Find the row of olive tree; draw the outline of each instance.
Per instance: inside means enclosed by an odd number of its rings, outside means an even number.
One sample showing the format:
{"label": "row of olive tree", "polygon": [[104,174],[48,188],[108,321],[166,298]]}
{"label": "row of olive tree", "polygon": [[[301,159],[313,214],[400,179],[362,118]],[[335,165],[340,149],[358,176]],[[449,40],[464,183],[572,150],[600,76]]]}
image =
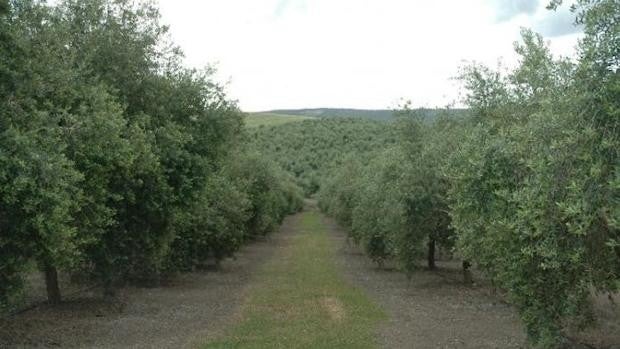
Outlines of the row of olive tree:
{"label": "row of olive tree", "polygon": [[[521,314],[530,340],[537,347],[552,348],[561,344],[569,330],[591,323],[590,293],[594,291],[617,292],[620,283],[620,3],[614,0],[581,0],[576,3],[574,10],[586,33],[579,43],[577,61],[553,58],[540,35],[523,31],[523,42],[514,46],[521,59],[517,68],[507,73],[472,64],[463,70],[462,79],[468,92],[466,101],[472,113],[470,119],[446,121],[427,126],[410,118],[402,123],[403,137],[397,158],[388,153],[371,163],[346,168],[329,180],[321,194],[322,206],[352,230],[352,234],[374,258],[397,257],[410,272],[426,250],[431,255],[436,242],[451,247],[465,259],[464,266],[474,261],[499,287],[504,289]],[[553,1],[549,7],[560,6],[560,1]]]}
{"label": "row of olive tree", "polygon": [[149,3],[138,3],[128,0],[66,0],[53,7],[37,0],[0,0],[0,306],[12,304],[20,294],[23,272],[33,262],[45,272],[49,301],[59,302],[58,270],[85,273],[103,284],[107,294],[112,294],[115,286],[126,281],[156,281],[163,272],[190,269],[203,263],[209,258],[218,260],[234,252],[243,241],[264,234],[275,226],[285,214],[301,207],[301,196],[288,177],[270,163],[248,154],[243,145],[243,115],[234,102],[227,98],[222,87],[212,80],[210,70],[198,71],[181,66],[182,54],[168,39],[166,27],[160,24],[158,10]]}
{"label": "row of olive tree", "polygon": [[399,120],[392,125],[401,135],[399,145],[380,152],[369,162],[351,156],[343,167],[332,176],[326,179],[319,193],[319,203],[321,208],[337,219],[339,223],[349,228],[351,238],[363,246],[368,254],[380,265],[388,258],[396,257],[409,274],[417,268],[421,258],[426,257],[428,267],[434,270],[436,251],[440,246],[449,251],[453,246],[455,237],[450,222],[447,198],[449,183],[446,178],[439,173],[458,141],[456,133],[461,132],[463,121],[441,116],[432,123],[424,122],[417,111],[404,109]]}
{"label": "row of olive tree", "polygon": [[592,317],[589,300],[591,290],[608,291],[618,290],[620,276],[620,39],[620,4],[616,1],[578,1],[578,20],[584,24],[585,35],[579,45],[578,61],[574,63],[566,59],[554,59],[540,36],[527,31],[523,32],[523,43],[515,46],[522,60],[515,70],[506,75],[476,65],[463,70],[463,78],[469,91],[467,101],[477,118],[477,124],[470,129],[459,152],[454,154],[445,175],[452,180],[449,192],[453,225],[458,234],[458,248],[464,256],[478,263],[510,296],[519,309],[531,340],[540,347],[552,347],[561,341],[563,328],[588,324]]}

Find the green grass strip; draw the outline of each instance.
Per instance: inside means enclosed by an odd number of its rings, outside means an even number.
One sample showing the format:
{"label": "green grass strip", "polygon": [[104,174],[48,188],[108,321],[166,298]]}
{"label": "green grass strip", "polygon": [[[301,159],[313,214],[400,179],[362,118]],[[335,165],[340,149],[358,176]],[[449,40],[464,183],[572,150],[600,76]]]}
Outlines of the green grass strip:
{"label": "green grass strip", "polygon": [[287,244],[260,271],[256,278],[257,282],[243,307],[241,319],[222,337],[206,344],[203,348],[376,348],[375,328],[379,321],[385,318],[385,314],[360,290],[348,284],[339,273],[335,262],[336,246],[330,239],[327,229],[322,223],[318,212],[311,211],[303,213],[298,227],[300,231],[287,236]]}

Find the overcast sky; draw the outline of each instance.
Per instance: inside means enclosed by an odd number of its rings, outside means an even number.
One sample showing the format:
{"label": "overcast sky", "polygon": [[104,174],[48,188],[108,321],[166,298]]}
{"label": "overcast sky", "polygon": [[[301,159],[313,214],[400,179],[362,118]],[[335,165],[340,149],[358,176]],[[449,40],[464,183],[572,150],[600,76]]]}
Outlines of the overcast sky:
{"label": "overcast sky", "polygon": [[290,108],[336,107],[371,108],[380,109],[394,107],[401,98],[411,100],[415,106],[444,106],[459,99],[459,87],[453,79],[463,62],[473,60],[495,66],[500,58],[506,66],[514,64],[513,41],[518,40],[521,27],[534,28],[549,40],[554,54],[571,55],[580,33],[572,24],[574,17],[565,7],[557,12],[545,10],[547,1],[526,0],[221,0],[159,0],[163,22],[170,25],[173,39],[185,52],[188,66],[200,67],[216,63],[219,81],[227,82],[229,95],[238,100],[242,109],[248,111]]}

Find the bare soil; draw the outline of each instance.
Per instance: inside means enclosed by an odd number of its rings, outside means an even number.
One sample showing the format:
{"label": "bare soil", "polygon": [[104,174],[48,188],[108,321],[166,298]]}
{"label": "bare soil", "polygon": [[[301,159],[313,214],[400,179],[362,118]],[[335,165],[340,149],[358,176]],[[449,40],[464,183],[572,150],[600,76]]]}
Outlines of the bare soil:
{"label": "bare soil", "polygon": [[334,242],[340,245],[339,262],[343,272],[351,282],[365,290],[388,314],[389,319],[378,331],[380,343],[387,348],[525,348],[525,335],[518,318],[512,308],[474,288],[463,284],[456,275],[445,276],[450,270],[442,269],[442,264],[438,260],[439,273],[423,270],[416,272],[410,280],[403,273],[392,268],[379,268],[356,247],[347,243],[344,232],[330,218],[325,218],[326,225],[333,231]]}
{"label": "bare soil", "polygon": [[[528,348],[525,333],[515,308],[505,302],[500,294],[495,294],[486,280],[482,279],[480,273],[475,273],[476,285],[468,285],[464,283],[459,263],[452,261],[437,261],[438,270],[432,271],[422,269],[414,273],[410,279],[403,273],[392,267],[378,268],[358,247],[347,243],[344,231],[330,218],[324,218],[326,224],[333,233],[334,242],[340,246],[339,259],[342,270],[350,282],[362,288],[388,313],[389,319],[379,330],[380,343],[387,348]],[[604,295],[594,297],[595,312],[599,320],[597,326],[575,335],[569,348],[591,348],[620,349],[620,307],[613,305]]]}
{"label": "bare soil", "polygon": [[74,295],[58,306],[40,305],[31,310],[0,320],[0,348],[187,348],[196,347],[205,342],[208,337],[216,335],[234,320],[237,312],[253,279],[254,272],[278,249],[287,232],[295,229],[297,216],[291,216],[286,219],[279,232],[265,240],[252,243],[242,249],[235,258],[223,262],[220,269],[216,271],[187,273],[170,280],[162,287],[149,289],[130,287],[120,290],[118,300],[106,303],[100,296],[101,291],[96,289]]}
{"label": "bare soil", "polygon": [[[7,318],[0,319],[0,348],[188,348],[197,347],[218,336],[228,327],[239,321],[241,307],[257,281],[254,276],[259,268],[287,244],[287,239],[300,229],[299,214],[287,218],[278,232],[268,239],[250,244],[242,249],[235,259],[225,260],[217,271],[187,273],[170,280],[162,287],[149,289],[130,287],[122,289],[117,300],[108,303],[100,297],[101,290],[94,289],[70,295],[65,302],[57,306],[41,304],[35,308]],[[332,219],[324,217],[324,223],[331,233],[334,244],[338,246],[337,264],[347,281],[363,290],[388,314],[388,318],[377,331],[379,343],[386,348],[526,348],[525,333],[514,308],[492,293],[488,285],[481,281],[475,286],[464,284],[456,262],[438,261],[439,271],[420,270],[410,279],[393,268],[378,268],[356,247],[346,243],[345,234]],[[600,319],[599,326],[578,334],[575,341],[582,343],[578,348],[620,349],[620,309],[609,301],[606,295],[598,295],[594,303],[596,312]],[[336,322],[348,317],[337,299],[325,298],[321,304]]]}

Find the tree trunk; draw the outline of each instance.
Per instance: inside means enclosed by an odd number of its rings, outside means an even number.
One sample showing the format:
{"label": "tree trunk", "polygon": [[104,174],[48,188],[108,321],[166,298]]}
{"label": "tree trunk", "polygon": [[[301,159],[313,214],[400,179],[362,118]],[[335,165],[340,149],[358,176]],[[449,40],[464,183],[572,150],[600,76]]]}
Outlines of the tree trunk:
{"label": "tree trunk", "polygon": [[428,254],[427,259],[428,257],[428,267],[431,271],[432,270],[436,269],[435,259],[435,255],[436,243],[435,239],[430,239],[428,243]]}
{"label": "tree trunk", "polygon": [[105,278],[104,282],[103,283],[103,291],[104,299],[109,300],[114,299],[116,295],[116,290],[113,282],[111,278]]}
{"label": "tree trunk", "polygon": [[473,282],[472,275],[470,270],[471,264],[469,261],[465,260],[464,259],[462,263],[463,273],[463,279],[465,284],[470,284]]}
{"label": "tree trunk", "polygon": [[45,263],[44,270],[48,302],[53,304],[57,304],[61,302],[61,295],[59,286],[58,281],[58,276],[57,269],[53,265]]}
{"label": "tree trunk", "polygon": [[216,257],[214,266],[215,270],[219,271],[222,270],[222,264],[221,262],[223,258],[218,256],[219,257]]}

